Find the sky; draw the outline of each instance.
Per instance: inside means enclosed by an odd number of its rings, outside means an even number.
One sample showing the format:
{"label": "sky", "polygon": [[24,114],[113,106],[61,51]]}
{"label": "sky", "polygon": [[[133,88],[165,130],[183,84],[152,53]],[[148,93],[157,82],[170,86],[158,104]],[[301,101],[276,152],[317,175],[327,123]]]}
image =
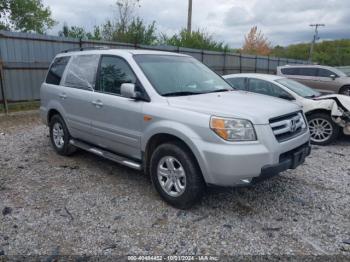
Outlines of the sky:
{"label": "sky", "polygon": [[[199,28],[213,35],[214,39],[228,43],[231,48],[239,48],[243,45],[244,37],[252,26],[257,26],[267,37],[273,45],[280,45],[284,46],[302,42],[311,42],[314,29],[308,25],[315,23],[322,23],[326,26],[319,29],[319,37],[323,40],[350,38],[350,0],[193,0],[193,16],[192,29]],[[86,30],[91,30],[93,26],[102,24],[107,20],[117,16],[116,0],[100,0],[96,1],[76,0],[43,0],[44,5],[51,7],[53,18],[60,23],[48,32],[55,35],[62,28],[64,21],[69,25],[83,26]],[[148,23],[155,21],[158,33],[162,32],[170,35],[176,33],[187,25],[187,16],[188,0],[140,0],[141,6],[136,8],[135,13],[141,17]]]}

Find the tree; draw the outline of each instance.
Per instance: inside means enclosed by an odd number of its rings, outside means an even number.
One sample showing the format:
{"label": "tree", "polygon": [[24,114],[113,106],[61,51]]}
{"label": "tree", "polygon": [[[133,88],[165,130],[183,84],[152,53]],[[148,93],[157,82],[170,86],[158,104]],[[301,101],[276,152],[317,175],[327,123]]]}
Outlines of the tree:
{"label": "tree", "polygon": [[[341,39],[337,40],[323,41],[314,45],[314,51],[313,60],[317,63],[335,66],[350,65],[350,39]],[[277,46],[272,50],[272,55],[276,56],[289,58],[296,59],[307,60],[309,55],[310,43],[302,43],[300,44],[296,44],[290,45],[285,47]]]}
{"label": "tree", "polygon": [[140,0],[120,0],[117,2],[118,16],[111,20],[107,20],[107,22],[101,26],[101,37],[106,40],[140,44],[150,45],[155,43],[157,39],[155,21],[147,25],[145,23],[140,17],[134,16],[134,12],[137,5],[140,6]]}
{"label": "tree", "polygon": [[132,20],[132,21],[123,32],[121,30],[117,30],[113,38],[114,39],[118,41],[129,43],[136,43],[148,45],[151,45],[155,43],[157,39],[156,31],[155,22],[146,26],[143,21],[138,17]]}
{"label": "tree", "polygon": [[51,17],[51,10],[43,5],[42,0],[0,0],[0,29],[9,30],[14,30],[24,32],[34,32],[42,34],[48,29],[52,28],[56,23]]}
{"label": "tree", "polygon": [[171,45],[174,46],[192,48],[203,49],[217,51],[229,51],[228,45],[227,45],[222,42],[218,42],[214,40],[212,35],[209,34],[204,31],[199,30],[191,32],[188,32],[187,29],[182,29],[179,34],[176,34],[171,37],[169,37],[164,34],[160,35],[159,44]]}
{"label": "tree", "polygon": [[271,44],[268,40],[260,30],[258,30],[257,26],[255,26],[250,29],[249,33],[245,36],[245,41],[242,50],[244,53],[256,55],[269,55],[271,52]]}
{"label": "tree", "polygon": [[77,26],[73,26],[69,27],[65,22],[61,31],[59,31],[58,35],[61,37],[68,37],[81,39],[100,40],[102,39],[101,32],[101,30],[99,26],[94,26],[94,28],[92,32],[86,32],[86,30],[82,27]]}

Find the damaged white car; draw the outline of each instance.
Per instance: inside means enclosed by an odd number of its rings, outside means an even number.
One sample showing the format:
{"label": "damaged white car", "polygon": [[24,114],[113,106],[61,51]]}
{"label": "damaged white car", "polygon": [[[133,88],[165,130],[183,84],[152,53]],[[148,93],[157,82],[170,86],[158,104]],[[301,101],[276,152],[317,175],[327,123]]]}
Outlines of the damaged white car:
{"label": "damaged white car", "polygon": [[301,105],[308,120],[312,144],[327,145],[336,139],[341,131],[346,135],[350,135],[350,97],[336,94],[328,95],[324,95],[308,87],[293,80],[279,76],[262,74],[232,74],[223,77],[236,89],[272,96],[292,101]]}

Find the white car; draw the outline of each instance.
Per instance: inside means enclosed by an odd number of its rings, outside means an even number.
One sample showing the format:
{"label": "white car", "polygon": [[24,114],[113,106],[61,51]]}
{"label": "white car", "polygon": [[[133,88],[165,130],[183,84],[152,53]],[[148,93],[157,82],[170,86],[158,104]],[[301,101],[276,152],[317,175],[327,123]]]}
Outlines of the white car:
{"label": "white car", "polygon": [[328,95],[322,95],[318,92],[296,81],[279,76],[262,74],[234,74],[222,76],[236,89],[267,95],[293,101],[302,106],[304,112],[308,120],[311,136],[311,142],[320,145],[325,145],[330,143],[337,138],[342,129],[345,135],[350,135],[350,97],[336,94]]}

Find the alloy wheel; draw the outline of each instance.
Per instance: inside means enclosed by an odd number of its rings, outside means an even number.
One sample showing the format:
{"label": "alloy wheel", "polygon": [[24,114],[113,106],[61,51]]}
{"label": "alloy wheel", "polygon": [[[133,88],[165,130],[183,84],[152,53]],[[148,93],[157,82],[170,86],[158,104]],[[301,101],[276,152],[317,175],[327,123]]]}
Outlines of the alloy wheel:
{"label": "alloy wheel", "polygon": [[183,194],[186,188],[186,174],[184,169],[179,160],[174,157],[170,156],[164,156],[159,162],[157,169],[157,174],[158,180],[163,190],[169,195],[173,197],[178,197]]}
{"label": "alloy wheel", "polygon": [[309,126],[311,138],[311,140],[315,142],[320,143],[324,142],[331,138],[331,137],[333,133],[333,129],[332,125],[328,120],[321,118],[315,118],[309,121]]}

